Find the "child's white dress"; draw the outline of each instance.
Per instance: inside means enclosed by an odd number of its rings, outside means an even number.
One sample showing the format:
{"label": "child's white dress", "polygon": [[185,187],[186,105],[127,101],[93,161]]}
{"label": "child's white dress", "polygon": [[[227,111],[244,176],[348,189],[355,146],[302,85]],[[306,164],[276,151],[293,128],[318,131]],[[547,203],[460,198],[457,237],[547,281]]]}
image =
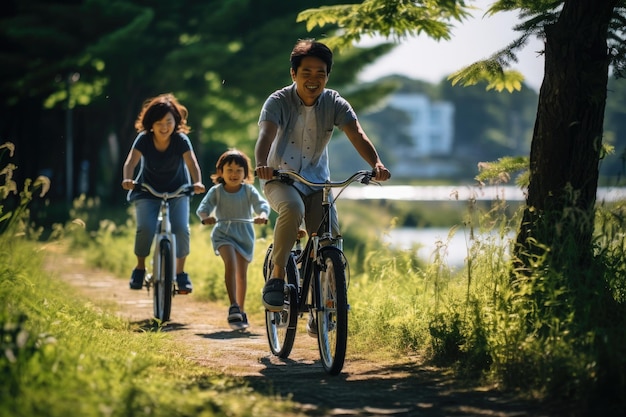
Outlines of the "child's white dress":
{"label": "child's white dress", "polygon": [[200,218],[202,212],[207,216],[215,211],[214,215],[218,220],[211,233],[211,239],[216,255],[219,255],[218,248],[224,245],[230,245],[250,263],[254,252],[255,232],[253,222],[229,221],[229,219],[253,219],[255,212],[258,216],[263,213],[269,215],[270,207],[266,200],[262,197],[256,188],[249,184],[245,184],[235,193],[226,192],[221,183],[209,189],[195,212]]}

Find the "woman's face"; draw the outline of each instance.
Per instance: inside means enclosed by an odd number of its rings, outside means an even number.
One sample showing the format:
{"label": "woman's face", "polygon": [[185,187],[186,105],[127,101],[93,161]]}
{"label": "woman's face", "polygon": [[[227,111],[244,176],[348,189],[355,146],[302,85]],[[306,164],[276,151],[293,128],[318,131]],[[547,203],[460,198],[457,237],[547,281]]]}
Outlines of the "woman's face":
{"label": "woman's face", "polygon": [[166,140],[171,136],[174,131],[175,125],[175,119],[172,113],[168,112],[161,120],[159,120],[152,125],[152,129],[154,134],[157,139],[162,140]]}
{"label": "woman's face", "polygon": [[245,175],[245,168],[231,161],[223,166],[222,171],[222,177],[224,181],[227,186],[237,186],[243,183]]}
{"label": "woman's face", "polygon": [[328,80],[327,66],[324,61],[316,57],[309,57],[302,58],[301,63],[296,72],[291,70],[292,79],[296,84],[296,88],[299,98],[308,106],[313,105],[324,89]]}

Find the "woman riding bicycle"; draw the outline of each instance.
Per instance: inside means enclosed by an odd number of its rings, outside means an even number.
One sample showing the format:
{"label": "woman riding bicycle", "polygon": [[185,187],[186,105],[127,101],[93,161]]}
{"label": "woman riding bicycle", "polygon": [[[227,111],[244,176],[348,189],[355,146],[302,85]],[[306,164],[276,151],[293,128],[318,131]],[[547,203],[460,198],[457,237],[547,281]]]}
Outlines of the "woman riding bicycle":
{"label": "woman riding bicycle", "polygon": [[[187,124],[188,110],[171,94],[163,94],[146,101],[135,123],[138,134],[124,163],[122,187],[129,191],[127,199],[135,204],[137,227],[134,249],[137,260],[136,266],[132,273],[129,285],[132,290],[142,289],[146,270],[145,262],[149,253],[156,229],[161,200],[135,186],[136,183],[146,183],[159,192],[173,192],[182,185],[192,183],[196,194],[205,192],[200,168],[190,140],[186,135],[190,130]],[[169,201],[172,230],[176,237],[176,277],[180,295],[192,293],[192,284],[187,273],[184,272],[185,261],[190,251],[189,208],[189,196],[183,196]],[[133,180],[134,171],[139,164],[138,176]]]}
{"label": "woman riding bicycle", "polygon": [[[263,105],[259,120],[259,133],[255,149],[256,171],[263,185],[263,190],[270,205],[278,214],[274,230],[273,270],[263,289],[263,305],[270,311],[279,311],[283,308],[285,267],[299,228],[303,220],[309,235],[316,232],[321,219],[321,191],[298,183],[291,185],[278,181],[272,181],[274,169],[289,169],[294,170],[313,182],[324,182],[330,178],[327,146],[336,125],[341,129],[361,156],[376,172],[376,181],[385,181],[392,176],[381,161],[374,146],[361,127],[350,104],[334,90],[325,88],[331,71],[333,55],[331,50],[325,45],[312,39],[297,41],[290,55],[292,84],[271,94]],[[338,220],[333,207],[333,225]]]}

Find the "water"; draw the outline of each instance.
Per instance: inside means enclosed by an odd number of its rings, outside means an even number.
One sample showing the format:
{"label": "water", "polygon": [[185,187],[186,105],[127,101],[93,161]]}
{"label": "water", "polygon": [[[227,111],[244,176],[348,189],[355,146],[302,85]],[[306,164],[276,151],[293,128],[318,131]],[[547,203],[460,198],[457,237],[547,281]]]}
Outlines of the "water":
{"label": "water", "polygon": [[[525,192],[518,187],[509,185],[477,187],[472,185],[444,186],[422,186],[400,185],[388,185],[384,184],[380,186],[350,186],[342,192],[342,198],[359,200],[380,199],[411,201],[463,201],[474,200],[491,201],[495,200],[514,201],[525,201]],[[626,187],[599,187],[597,191],[597,202],[612,202],[626,199]]]}
{"label": "water", "polygon": [[[359,200],[374,200],[378,199],[412,201],[440,201],[461,202],[471,200],[479,200],[488,201],[499,200],[524,202],[526,193],[518,187],[507,185],[479,187],[470,185],[450,186],[432,186],[388,185],[384,184],[380,186],[352,186],[345,189],[341,194],[341,198]],[[450,228],[429,228],[425,229],[409,228],[399,228],[390,231],[382,239],[393,247],[401,249],[411,249],[417,245],[417,256],[427,262],[433,261],[434,257],[433,252],[442,245],[446,246],[446,264],[452,267],[463,267],[469,250],[473,243],[469,238],[469,230],[457,229],[453,236],[449,237]],[[597,202],[611,202],[626,200],[626,187],[598,187],[597,194]],[[495,233],[487,237],[492,238],[491,242],[507,245],[509,241],[516,237],[513,231],[504,241],[498,240]]]}
{"label": "water", "polygon": [[[440,201],[461,202],[471,200],[479,200],[488,201],[499,200],[524,202],[526,193],[518,187],[508,185],[479,187],[470,185],[444,186],[430,186],[388,185],[384,184],[380,186],[352,186],[345,189],[341,194],[341,198],[359,200],[374,200],[378,199],[412,201]],[[398,228],[391,231],[382,239],[393,247],[403,249],[410,249],[417,245],[417,256],[427,262],[434,260],[433,252],[441,245],[447,245],[446,263],[450,266],[462,267],[468,254],[468,249],[473,243],[469,238],[469,230],[457,229],[453,236],[449,237],[450,228],[429,228],[425,229],[407,228]],[[598,187],[597,194],[597,202],[609,202],[626,200],[626,187]],[[490,238],[504,246],[508,241],[500,242],[493,233]],[[512,233],[506,239],[513,240],[516,234]]]}
{"label": "water", "polygon": [[[449,237],[451,228],[398,228],[390,231],[383,237],[384,241],[389,243],[394,248],[408,250],[417,246],[417,256],[426,262],[432,262],[434,259],[434,253],[439,246],[441,254],[445,253],[445,262],[448,266],[455,267],[462,267],[468,255],[468,249],[473,243],[469,235],[469,229],[465,230],[461,228],[456,229],[453,235]],[[481,240],[492,239],[494,243],[497,242],[504,245],[508,242],[502,242],[497,238],[497,234],[493,233],[489,235],[477,235],[476,238]],[[512,239],[516,236],[512,232],[506,239]]]}

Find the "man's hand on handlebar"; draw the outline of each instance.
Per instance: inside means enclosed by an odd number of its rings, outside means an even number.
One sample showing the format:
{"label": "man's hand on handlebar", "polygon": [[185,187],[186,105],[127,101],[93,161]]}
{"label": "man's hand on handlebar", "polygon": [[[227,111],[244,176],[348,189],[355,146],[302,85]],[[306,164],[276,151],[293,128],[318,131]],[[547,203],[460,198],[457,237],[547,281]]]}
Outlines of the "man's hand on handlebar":
{"label": "man's hand on handlebar", "polygon": [[258,178],[262,180],[270,180],[274,178],[274,173],[275,169],[273,167],[265,166],[257,166],[255,171]]}
{"label": "man's hand on handlebar", "polygon": [[384,165],[380,164],[374,167],[374,170],[376,173],[374,180],[379,181],[385,181],[390,179],[391,177],[391,173]]}

